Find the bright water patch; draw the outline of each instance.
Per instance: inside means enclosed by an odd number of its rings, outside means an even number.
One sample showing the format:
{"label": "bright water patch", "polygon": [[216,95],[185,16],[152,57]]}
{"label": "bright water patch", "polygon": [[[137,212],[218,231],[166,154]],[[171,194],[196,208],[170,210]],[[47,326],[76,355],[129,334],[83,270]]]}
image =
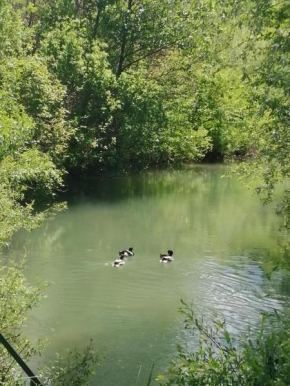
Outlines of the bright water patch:
{"label": "bright water patch", "polygon": [[[54,282],[47,291],[48,296],[34,312],[28,323],[28,333],[32,336],[49,336],[51,344],[44,357],[67,347],[82,346],[92,337],[96,346],[106,357],[104,365],[93,384],[103,386],[132,386],[146,384],[152,363],[156,363],[156,371],[164,368],[168,360],[175,352],[176,343],[184,338],[182,331],[182,318],[177,312],[181,300],[192,301],[197,314],[209,319],[216,317],[226,318],[230,331],[235,334],[246,331],[250,323],[254,327],[258,325],[261,312],[282,308],[285,295],[274,290],[262,270],[263,258],[276,252],[277,230],[277,220],[271,207],[265,207],[234,179],[220,179],[226,168],[220,166],[200,166],[188,170],[178,171],[162,171],[89,183],[82,191],[72,189],[68,196],[69,209],[29,235],[19,234],[14,241],[11,254],[20,257],[22,244],[28,240],[28,275],[33,281],[36,276]],[[118,255],[118,250],[134,246],[135,254],[122,268],[112,268],[111,263]],[[174,262],[170,264],[159,264],[159,252],[166,252],[169,248],[174,250]]]}

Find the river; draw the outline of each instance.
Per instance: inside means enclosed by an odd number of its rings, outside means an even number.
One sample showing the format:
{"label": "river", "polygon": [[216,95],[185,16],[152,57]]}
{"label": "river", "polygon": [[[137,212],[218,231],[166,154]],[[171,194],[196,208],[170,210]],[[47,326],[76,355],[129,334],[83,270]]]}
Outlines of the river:
{"label": "river", "polygon": [[[226,319],[231,333],[236,334],[247,331],[249,324],[256,329],[262,311],[281,309],[287,296],[279,280],[270,283],[265,273],[277,253],[278,221],[272,206],[264,207],[257,198],[234,178],[221,178],[229,169],[221,165],[202,165],[189,167],[184,170],[154,171],[127,177],[92,180],[80,189],[79,185],[72,186],[67,195],[68,209],[30,234],[20,233],[15,237],[10,252],[11,256],[21,256],[25,243],[27,252],[27,275],[32,282],[36,277],[52,282],[45,292],[47,296],[28,318],[26,333],[33,339],[48,336],[51,343],[45,351],[41,360],[48,361],[55,351],[64,352],[67,347],[82,347],[92,338],[96,347],[103,356],[103,366],[97,369],[97,376],[92,384],[102,386],[126,386],[145,385],[154,362],[154,376],[165,368],[168,361],[176,351],[176,343],[184,341],[182,316],[177,313],[181,298],[192,303],[197,314],[209,319],[217,317]],[[113,268],[110,263],[118,257],[118,250],[134,246],[135,256],[129,259],[123,267]],[[159,253],[169,250],[174,250],[174,263],[164,264],[159,263]]]}

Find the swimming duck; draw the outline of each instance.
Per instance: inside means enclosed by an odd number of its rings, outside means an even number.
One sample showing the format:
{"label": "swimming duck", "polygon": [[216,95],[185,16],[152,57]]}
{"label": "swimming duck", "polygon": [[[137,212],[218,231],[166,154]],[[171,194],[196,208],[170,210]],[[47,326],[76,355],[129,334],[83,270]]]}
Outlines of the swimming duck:
{"label": "swimming duck", "polygon": [[124,265],[125,263],[124,258],[125,258],[124,254],[120,253],[119,256],[119,258],[114,261],[113,265],[114,267],[118,267]]}
{"label": "swimming duck", "polygon": [[173,260],[173,252],[172,250],[168,250],[167,253],[168,254],[160,254],[160,262],[165,263],[174,261]]}
{"label": "swimming duck", "polygon": [[129,248],[124,250],[118,253],[120,254],[124,254],[125,257],[132,256],[134,256],[133,247],[131,247]]}

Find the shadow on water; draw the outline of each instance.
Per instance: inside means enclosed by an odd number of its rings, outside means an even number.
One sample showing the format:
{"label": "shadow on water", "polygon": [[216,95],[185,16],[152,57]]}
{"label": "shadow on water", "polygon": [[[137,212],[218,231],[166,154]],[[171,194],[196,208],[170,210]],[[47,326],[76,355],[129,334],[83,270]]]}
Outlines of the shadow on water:
{"label": "shadow on water", "polygon": [[61,197],[71,204],[78,204],[81,200],[98,201],[117,202],[123,200],[128,200],[129,198],[157,196],[161,197],[169,194],[194,193],[201,190],[203,186],[207,185],[215,169],[218,174],[221,169],[225,172],[225,167],[221,165],[203,165],[201,166],[188,166],[185,168],[168,172],[168,170],[158,171],[148,171],[141,174],[137,174],[128,176],[122,176],[107,178],[95,177],[86,179],[80,184],[78,180],[70,179],[67,193]]}

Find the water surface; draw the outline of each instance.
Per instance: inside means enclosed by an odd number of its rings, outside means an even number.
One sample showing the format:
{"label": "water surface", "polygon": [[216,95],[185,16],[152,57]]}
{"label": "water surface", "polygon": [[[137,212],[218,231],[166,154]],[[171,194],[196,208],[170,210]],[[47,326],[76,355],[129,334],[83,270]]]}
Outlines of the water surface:
{"label": "water surface", "polygon": [[[177,312],[181,298],[188,302],[192,301],[196,312],[206,318],[226,318],[231,332],[235,334],[246,331],[249,324],[254,327],[258,325],[262,311],[282,308],[286,296],[269,282],[263,270],[276,252],[277,234],[277,220],[272,207],[263,207],[257,198],[235,180],[221,177],[226,171],[226,167],[204,165],[177,171],[156,171],[130,177],[91,181],[80,190],[77,182],[68,192],[68,210],[57,215],[55,219],[28,235],[22,233],[15,238],[10,255],[21,256],[23,243],[28,241],[27,254],[28,263],[27,274],[32,281],[37,277],[54,282],[46,291],[47,297],[33,313],[28,322],[27,332],[32,337],[49,336],[51,343],[43,358],[49,358],[52,352],[63,350],[67,347],[80,347],[93,338],[96,346],[105,357],[104,367],[99,372],[93,384],[103,386],[145,385],[153,362],[156,370],[163,370],[168,360],[176,351],[176,343],[184,338],[182,331],[182,319]],[[118,250],[134,246],[135,254],[122,268],[112,268],[111,263],[117,256]],[[175,261],[171,264],[159,264],[159,253],[173,248]]]}

